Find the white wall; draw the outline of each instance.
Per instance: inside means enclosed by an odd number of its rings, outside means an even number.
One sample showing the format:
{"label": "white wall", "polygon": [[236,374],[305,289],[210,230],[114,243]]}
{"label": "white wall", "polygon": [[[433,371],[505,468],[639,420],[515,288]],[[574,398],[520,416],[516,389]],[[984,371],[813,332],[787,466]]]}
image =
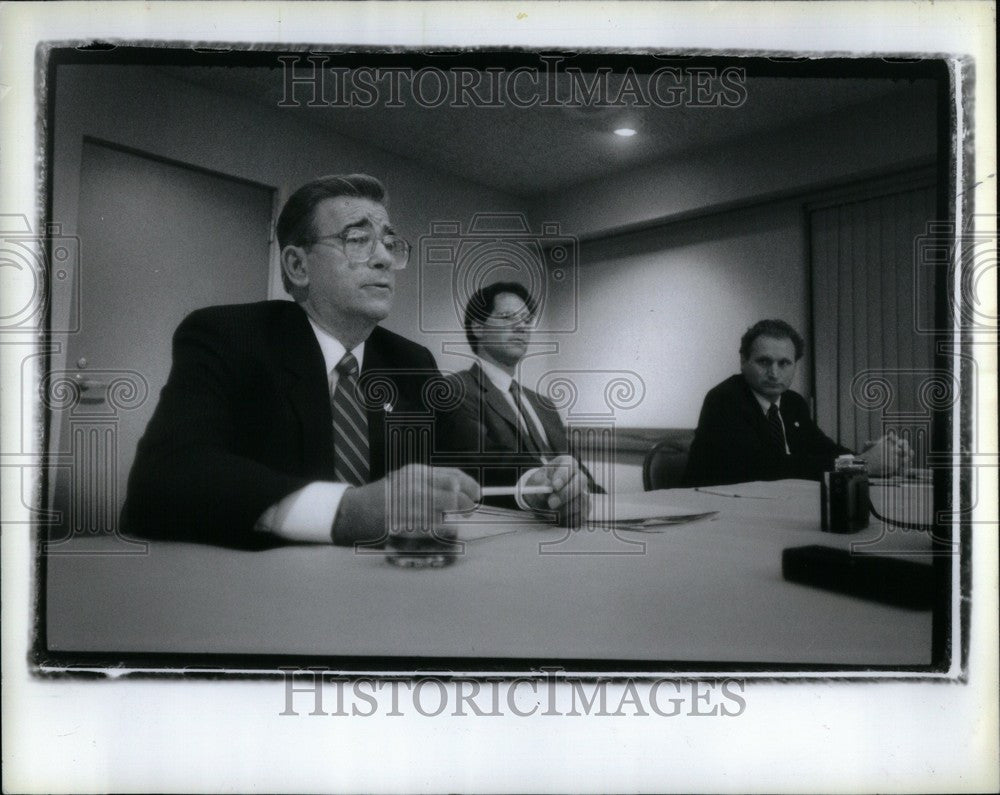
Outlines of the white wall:
{"label": "white wall", "polygon": [[[579,331],[550,337],[559,343],[559,357],[540,357],[530,372],[538,378],[544,367],[634,371],[645,385],[645,398],[633,408],[618,413],[617,423],[635,427],[694,427],[706,391],[739,368],[738,340],[747,327],[762,317],[781,317],[806,334],[808,285],[799,206],[793,201],[713,215],[702,219],[584,244],[581,248],[580,288],[578,302]],[[579,411],[602,411],[603,394],[581,388],[589,379],[582,375]],[[809,394],[808,358],[802,362],[794,387]],[[574,310],[566,299],[547,308],[550,315],[565,317]]]}

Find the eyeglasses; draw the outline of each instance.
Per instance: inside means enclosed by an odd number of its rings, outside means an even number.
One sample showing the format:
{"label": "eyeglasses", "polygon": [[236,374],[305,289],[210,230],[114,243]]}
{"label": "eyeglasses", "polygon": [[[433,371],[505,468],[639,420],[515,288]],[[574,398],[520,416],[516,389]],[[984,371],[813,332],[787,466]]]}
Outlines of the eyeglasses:
{"label": "eyeglasses", "polygon": [[387,234],[378,239],[371,230],[360,228],[353,228],[344,232],[323,236],[312,241],[311,245],[332,245],[331,240],[339,240],[339,246],[351,264],[359,265],[367,263],[374,251],[376,243],[380,241],[390,256],[393,270],[404,269],[407,265],[410,252],[410,244],[404,239],[394,234]]}
{"label": "eyeglasses", "polygon": [[510,313],[497,313],[490,315],[488,320],[491,324],[503,327],[512,327],[516,326],[527,327],[531,327],[535,325],[536,319],[532,314],[524,312],[514,312]]}

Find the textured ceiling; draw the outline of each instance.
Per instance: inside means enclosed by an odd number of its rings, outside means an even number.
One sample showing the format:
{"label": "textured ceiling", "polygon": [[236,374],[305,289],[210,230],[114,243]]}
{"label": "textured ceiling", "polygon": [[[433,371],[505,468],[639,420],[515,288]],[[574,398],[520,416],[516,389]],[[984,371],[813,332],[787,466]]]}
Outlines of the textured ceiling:
{"label": "textured ceiling", "polygon": [[[293,117],[419,162],[428,167],[518,196],[530,197],[647,164],[838,109],[887,97],[894,92],[914,92],[913,84],[888,79],[751,77],[745,81],[745,95],[738,107],[596,107],[592,105],[519,108],[504,100],[501,107],[423,107],[411,100],[398,107],[384,107],[386,96],[379,92],[380,105],[367,108],[337,102],[337,88],[332,77],[324,85],[326,107],[279,107],[286,87],[281,70],[263,67],[161,67],[167,75],[217,91],[244,97]],[[611,130],[621,126],[634,127],[639,133],[630,139],[614,136]],[[559,74],[554,87],[557,96],[568,96],[567,77]],[[299,87],[295,98],[310,97],[312,89]],[[611,95],[621,86],[612,76]],[[431,80],[428,91],[433,95],[435,88]]]}

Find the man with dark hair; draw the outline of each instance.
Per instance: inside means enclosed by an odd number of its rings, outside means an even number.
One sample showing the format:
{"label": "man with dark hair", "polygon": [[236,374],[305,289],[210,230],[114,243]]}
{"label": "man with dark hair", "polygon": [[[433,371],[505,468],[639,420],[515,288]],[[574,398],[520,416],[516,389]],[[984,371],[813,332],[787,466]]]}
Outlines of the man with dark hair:
{"label": "man with dark hair", "polygon": [[[685,473],[685,484],[692,486],[716,485],[788,478],[819,479],[823,471],[831,468],[835,457],[852,452],[828,438],[812,420],[806,401],[790,387],[798,363],[804,352],[804,341],[794,328],[783,320],[767,319],[754,324],[742,337],[740,347],[741,373],[730,377],[709,391],[704,401]],[[906,441],[889,434],[859,455],[867,461],[871,475],[889,475],[907,462],[911,454]]]}
{"label": "man with dark hair", "polygon": [[437,523],[443,511],[470,509],[479,494],[478,485],[461,470],[435,468],[392,455],[390,415],[430,414],[422,404],[428,381],[440,375],[430,351],[379,326],[392,307],[396,270],[406,267],[410,245],[392,229],[383,185],[368,175],[326,176],[301,187],[287,200],[277,224],[283,283],[294,299],[201,309],[186,317],[174,335],[172,371],[139,448],[130,477],[124,519],[126,530],[146,536],[209,541],[244,547],[258,547],[284,541],[349,544],[385,541],[390,499],[397,505],[429,505]]}
{"label": "man with dark hair", "polygon": [[739,352],[742,361],[749,360],[754,341],[761,337],[790,340],[794,349],[794,361],[798,362],[804,354],[805,341],[792,326],[783,320],[779,319],[766,319],[757,322],[746,331],[741,338]]}
{"label": "man with dark hair", "polygon": [[[316,239],[316,232],[314,224],[314,210],[323,200],[350,197],[364,199],[387,207],[386,192],[381,182],[375,178],[364,174],[349,175],[332,175],[320,178],[304,185],[294,192],[285,203],[277,221],[275,230],[281,252],[289,245],[302,246]],[[284,289],[294,297],[294,285],[282,267],[281,276]]]}
{"label": "man with dark hair", "polygon": [[496,282],[473,293],[466,307],[463,324],[469,345],[478,360],[471,368],[452,376],[455,391],[462,399],[451,420],[455,424],[450,439],[464,440],[464,449],[473,463],[465,469],[486,486],[538,486],[552,489],[552,494],[519,493],[505,501],[527,509],[555,511],[561,523],[572,526],[580,523],[589,513],[589,493],[601,491],[575,457],[568,454],[569,445],[566,431],[556,410],[548,401],[519,383],[519,366],[527,350],[537,310],[537,303],[524,285],[514,282]]}

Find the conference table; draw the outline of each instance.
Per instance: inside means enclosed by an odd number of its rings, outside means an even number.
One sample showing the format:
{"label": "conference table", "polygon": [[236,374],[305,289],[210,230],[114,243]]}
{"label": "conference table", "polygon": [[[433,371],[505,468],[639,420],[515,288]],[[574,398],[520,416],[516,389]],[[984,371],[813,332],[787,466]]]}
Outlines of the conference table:
{"label": "conference table", "polygon": [[[126,554],[109,554],[106,539],[74,538],[52,547],[44,563],[45,644],[57,660],[102,653],[109,659],[169,655],[173,666],[187,654],[193,666],[205,654],[252,662],[255,656],[318,659],[333,667],[345,660],[418,660],[425,669],[442,659],[448,669],[479,670],[508,662],[550,663],[572,669],[630,670],[780,667],[918,667],[931,663],[932,611],[903,608],[787,581],[782,577],[782,550],[812,544],[929,560],[930,540],[925,532],[896,530],[873,519],[868,529],[848,536],[820,532],[818,484],[802,480],[698,490],[682,489],[651,493],[651,499],[709,515],[641,533],[602,526],[573,530],[507,518],[464,521],[460,528],[461,552],[451,566],[417,569],[389,565],[384,552],[313,545],[286,546],[262,551],[241,551],[191,543],[151,542]],[[929,486],[887,484],[871,488],[875,506],[902,495],[910,502],[927,498]]]}

